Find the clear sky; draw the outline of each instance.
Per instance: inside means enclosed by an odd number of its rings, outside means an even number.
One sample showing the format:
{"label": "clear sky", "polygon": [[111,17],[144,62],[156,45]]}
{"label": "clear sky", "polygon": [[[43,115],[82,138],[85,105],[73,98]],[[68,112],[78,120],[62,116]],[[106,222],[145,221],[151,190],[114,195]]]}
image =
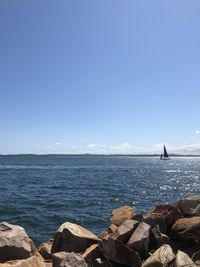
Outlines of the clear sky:
{"label": "clear sky", "polygon": [[200,153],[200,0],[170,0],[166,1],[154,0],[100,0],[58,0],[0,0],[0,145],[0,154],[17,153],[116,153],[160,152],[160,144],[164,143],[173,151]]}

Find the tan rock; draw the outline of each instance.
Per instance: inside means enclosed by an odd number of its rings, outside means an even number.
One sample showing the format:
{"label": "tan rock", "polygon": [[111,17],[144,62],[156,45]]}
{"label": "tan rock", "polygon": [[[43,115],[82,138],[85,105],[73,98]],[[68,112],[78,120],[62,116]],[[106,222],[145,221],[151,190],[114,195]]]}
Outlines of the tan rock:
{"label": "tan rock", "polygon": [[196,267],[196,265],[187,254],[179,250],[178,250],[175,260],[173,264],[173,267]]}
{"label": "tan rock", "polygon": [[62,224],[54,236],[54,238],[52,248],[52,254],[58,252],[62,251],[82,253],[90,246],[93,244],[98,242],[99,240],[96,235],[84,228],[76,224],[70,223],[71,222],[67,222],[63,224]]}
{"label": "tan rock", "polygon": [[108,234],[111,234],[115,232],[118,228],[116,225],[112,224],[111,224],[108,229]]}
{"label": "tan rock", "polygon": [[192,217],[190,218],[182,218],[176,221],[172,228],[171,237],[172,239],[189,240],[200,241],[200,217]]}
{"label": "tan rock", "polygon": [[124,206],[113,210],[112,212],[111,219],[111,224],[113,224],[117,226],[120,226],[124,221],[128,219],[132,219],[132,218],[135,214],[135,212],[133,208],[129,206]]}
{"label": "tan rock", "polygon": [[176,205],[180,210],[184,217],[185,216],[200,216],[200,196],[196,195],[197,196],[189,196],[183,199],[178,201],[176,204]]}
{"label": "tan rock", "polygon": [[97,235],[98,239],[101,239],[108,235],[108,233],[109,232],[105,231],[103,232],[102,232],[98,234]]}
{"label": "tan rock", "polygon": [[37,251],[42,255],[45,260],[47,260],[51,259],[51,254],[52,242],[54,241],[48,241],[50,242],[43,243],[38,247]]}
{"label": "tan rock", "polygon": [[140,267],[142,263],[141,259],[138,253],[137,252],[132,250],[122,242],[121,241],[117,239],[113,239],[109,236],[105,237],[107,238],[102,239],[103,251],[104,256],[111,261],[121,264],[128,265],[136,267]]}
{"label": "tan rock", "polygon": [[161,267],[168,266],[168,265],[175,257],[175,255],[172,250],[170,246],[165,244],[158,249],[142,264],[142,267]]}
{"label": "tan rock", "polygon": [[149,243],[150,225],[147,224],[143,222],[141,222],[133,233],[129,240],[127,244],[128,247],[138,252],[142,259],[146,259],[149,255]]}
{"label": "tan rock", "polygon": [[31,253],[33,253],[37,251],[36,245],[35,244],[33,240],[29,238],[29,242],[31,249]]}
{"label": "tan rock", "polygon": [[33,256],[26,259],[20,260],[10,261],[3,264],[0,264],[0,267],[46,267],[46,265],[43,259],[41,259],[43,258],[37,255],[39,254],[37,254],[33,255]]}
{"label": "tan rock", "polygon": [[25,259],[31,256],[31,248],[28,235],[26,233],[24,229],[24,228],[4,222],[0,222],[0,262],[3,262],[11,260],[21,259]]}
{"label": "tan rock", "polygon": [[131,236],[135,230],[139,223],[138,221],[132,220],[127,220],[123,222],[116,230],[112,235],[111,233],[111,238],[115,239],[119,239],[121,242],[126,243],[127,243]]}

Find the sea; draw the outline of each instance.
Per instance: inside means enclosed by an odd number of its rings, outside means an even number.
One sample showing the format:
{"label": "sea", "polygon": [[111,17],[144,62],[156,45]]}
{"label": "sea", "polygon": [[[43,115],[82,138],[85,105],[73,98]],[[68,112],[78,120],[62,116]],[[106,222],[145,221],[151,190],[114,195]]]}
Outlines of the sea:
{"label": "sea", "polygon": [[61,224],[67,221],[79,224],[96,234],[105,231],[108,227],[112,210],[123,205],[129,205],[134,207],[137,212],[147,212],[156,205],[165,203],[174,204],[178,200],[188,195],[200,193],[200,157],[174,157],[169,160],[161,160],[157,157],[116,156],[90,155],[0,155],[0,221],[4,221],[24,227],[29,236],[37,245],[52,238],[54,234]]}

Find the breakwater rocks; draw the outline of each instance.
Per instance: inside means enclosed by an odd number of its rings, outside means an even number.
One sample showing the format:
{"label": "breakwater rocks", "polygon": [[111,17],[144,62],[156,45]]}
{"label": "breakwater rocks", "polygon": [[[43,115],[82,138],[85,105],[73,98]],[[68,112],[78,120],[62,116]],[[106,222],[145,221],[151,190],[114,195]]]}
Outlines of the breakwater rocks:
{"label": "breakwater rocks", "polygon": [[55,234],[53,239],[36,247],[33,242],[28,236],[22,227],[14,225],[4,222],[0,223],[0,267],[126,267],[130,266],[137,267],[189,267],[200,266],[200,196],[190,196],[178,201],[175,205],[159,205],[150,210],[147,214],[136,213],[133,207],[126,206],[113,210],[110,221],[110,225],[106,232],[96,235],[81,226],[68,222],[61,225]]}

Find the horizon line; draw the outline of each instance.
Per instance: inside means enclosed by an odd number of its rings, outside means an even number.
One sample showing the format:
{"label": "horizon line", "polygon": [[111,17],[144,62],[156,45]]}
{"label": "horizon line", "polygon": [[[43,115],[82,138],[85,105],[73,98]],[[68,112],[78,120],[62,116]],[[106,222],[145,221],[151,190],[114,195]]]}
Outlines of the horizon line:
{"label": "horizon line", "polygon": [[[138,154],[136,153],[132,154],[128,153],[125,154],[121,153],[113,153],[115,154],[110,153],[106,154],[108,153],[40,153],[9,153],[5,154],[0,154],[0,156],[49,156],[53,155],[60,156],[131,156],[146,157],[144,156],[153,157],[157,157],[161,155],[159,153],[155,153],[151,154],[143,153]],[[174,153],[170,154],[170,157],[200,157],[200,154],[179,154]]]}

